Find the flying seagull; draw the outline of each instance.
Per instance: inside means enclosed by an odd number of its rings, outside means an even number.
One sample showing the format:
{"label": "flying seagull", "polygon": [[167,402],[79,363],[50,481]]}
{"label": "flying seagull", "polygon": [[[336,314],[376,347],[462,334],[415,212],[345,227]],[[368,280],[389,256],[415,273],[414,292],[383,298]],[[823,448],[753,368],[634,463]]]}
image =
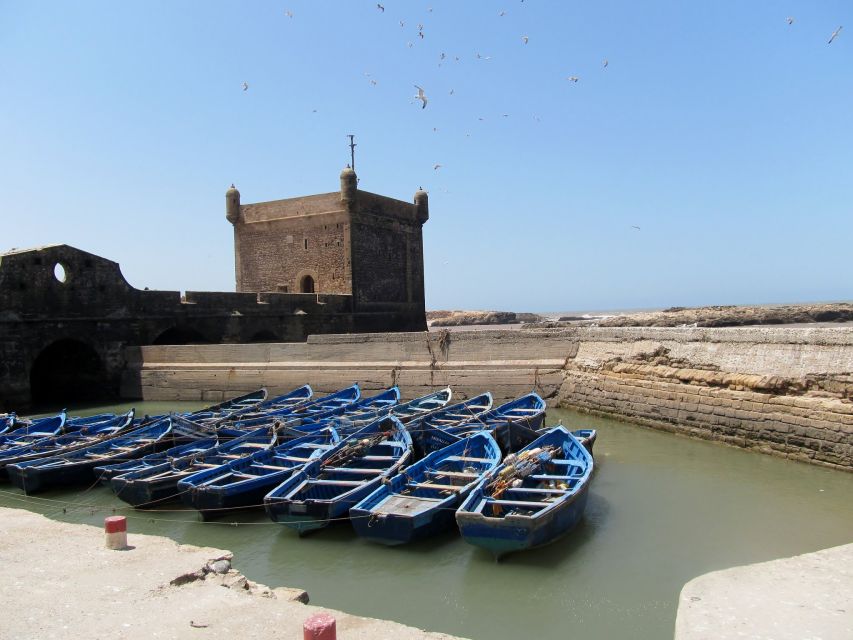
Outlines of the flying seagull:
{"label": "flying seagull", "polygon": [[385,8],[382,4],[378,3],[377,4],[377,9],[384,13],[385,9]]}
{"label": "flying seagull", "polygon": [[423,31],[419,31],[418,34],[418,36],[422,39],[424,39],[424,36]]}
{"label": "flying seagull", "polygon": [[490,60],[491,58],[491,56],[483,56],[479,53],[477,53],[476,56],[477,59],[484,60]]}
{"label": "flying seagull", "polygon": [[289,18],[293,18],[293,14],[292,11],[288,10],[285,10],[285,16]]}
{"label": "flying seagull", "polygon": [[376,86],[378,83],[378,81],[374,79],[372,79],[371,78],[370,83],[372,86]]}
{"label": "flying seagull", "polygon": [[521,38],[524,44],[526,45],[528,42],[529,38],[527,35],[523,35]]}
{"label": "flying seagull", "polygon": [[606,59],[604,59],[603,64],[603,68],[605,69],[608,67],[609,63],[610,62]]}
{"label": "flying seagull", "polygon": [[640,227],[636,225],[632,225],[632,228],[638,231],[642,230],[641,229]]}
{"label": "flying seagull", "polygon": [[425,94],[424,89],[417,85],[413,85],[418,89],[418,93],[414,98],[422,101],[422,109],[424,109],[427,105],[428,100]]}
{"label": "flying seagull", "polygon": [[499,13],[499,17],[502,17],[506,15],[506,11],[502,10]]}
{"label": "flying seagull", "polygon": [[407,45],[410,49],[411,48],[413,47],[413,43],[409,41],[408,43],[407,41]]}
{"label": "flying seagull", "polygon": [[453,89],[452,88],[449,92],[449,95],[453,95],[455,90]]}
{"label": "flying seagull", "polygon": [[788,25],[792,25],[794,22],[795,21],[794,18],[789,16],[789,17],[786,18],[786,21]]}
{"label": "flying seagull", "polygon": [[437,170],[443,166],[440,164],[435,164],[433,168],[435,170]]}
{"label": "flying seagull", "polygon": [[839,26],[831,35],[830,40],[829,38],[828,44],[830,44],[837,38],[841,31],[843,27]]}
{"label": "flying seagull", "polygon": [[401,28],[405,27],[404,26],[404,22],[405,21],[401,20],[399,22]]}
{"label": "flying seagull", "polygon": [[244,81],[241,86],[242,86],[242,89],[244,92],[248,90],[249,86],[247,82]]}
{"label": "flying seagull", "polygon": [[574,83],[576,83],[579,81],[579,77],[575,76],[570,76],[566,79]]}

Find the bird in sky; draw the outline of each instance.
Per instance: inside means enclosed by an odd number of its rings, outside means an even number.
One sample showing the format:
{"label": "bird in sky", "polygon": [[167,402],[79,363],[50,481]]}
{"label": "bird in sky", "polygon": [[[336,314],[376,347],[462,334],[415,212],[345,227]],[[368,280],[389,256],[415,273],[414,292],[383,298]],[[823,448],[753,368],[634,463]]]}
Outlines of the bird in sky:
{"label": "bird in sky", "polygon": [[413,85],[418,89],[418,93],[415,97],[416,100],[422,100],[422,109],[424,109],[427,105],[428,100],[425,94],[424,89],[417,85]]}
{"label": "bird in sky", "polygon": [[249,84],[248,83],[244,81],[241,86],[242,86],[242,89],[244,92],[248,90],[249,86]]}
{"label": "bird in sky", "polygon": [[509,114],[502,114],[502,117],[506,118],[509,117]]}
{"label": "bird in sky", "polygon": [[292,11],[288,10],[285,10],[285,16],[289,18],[293,18],[293,14]]}
{"label": "bird in sky", "polygon": [[793,24],[795,20],[793,17],[790,16],[786,18],[786,21],[788,25],[792,25]]}
{"label": "bird in sky", "polygon": [[609,63],[608,59],[604,59],[603,64],[603,68],[605,69],[608,67]]}
{"label": "bird in sky", "polygon": [[385,9],[385,8],[382,4],[378,3],[377,4],[377,9],[384,13]]}
{"label": "bird in sky", "polygon": [[541,122],[541,118],[537,115],[534,115],[533,117],[536,122]]}
{"label": "bird in sky", "polygon": [[371,78],[370,83],[372,86],[376,86],[378,83],[378,81],[374,79],[372,79]]}
{"label": "bird in sky", "polygon": [[521,38],[524,44],[526,45],[528,42],[529,38],[527,35],[523,35]]}
{"label": "bird in sky", "polygon": [[491,56],[483,56],[479,53],[477,53],[476,56],[477,59],[484,60],[490,60],[491,58]]}
{"label": "bird in sky", "polygon": [[424,25],[420,23],[417,26],[417,30],[420,31],[422,31],[424,27]]}
{"label": "bird in sky", "polygon": [[408,43],[407,41],[407,46],[410,48],[414,47],[413,46],[413,44],[410,40]]}
{"label": "bird in sky", "polygon": [[828,44],[830,44],[837,38],[841,31],[843,27],[839,26],[831,35],[829,41],[828,39]]}
{"label": "bird in sky", "polygon": [[452,88],[449,92],[449,95],[453,95],[455,90],[453,89]]}
{"label": "bird in sky", "polygon": [[403,28],[405,25],[403,20],[400,20],[399,23],[401,28]]}
{"label": "bird in sky", "polygon": [[433,168],[435,170],[437,170],[443,166],[440,164],[435,164]]}
{"label": "bird in sky", "polygon": [[638,231],[642,230],[641,229],[640,227],[636,225],[632,225],[632,228]]}
{"label": "bird in sky", "polygon": [[502,10],[499,13],[499,17],[502,17],[506,15],[506,11]]}
{"label": "bird in sky", "polygon": [[422,39],[424,39],[424,35],[423,31],[419,31],[418,34],[418,36]]}
{"label": "bird in sky", "polygon": [[440,60],[442,60],[442,61],[446,58],[446,54],[443,52],[441,52],[440,56]]}
{"label": "bird in sky", "polygon": [[579,81],[579,77],[575,76],[570,76],[566,79],[574,83],[576,83]]}

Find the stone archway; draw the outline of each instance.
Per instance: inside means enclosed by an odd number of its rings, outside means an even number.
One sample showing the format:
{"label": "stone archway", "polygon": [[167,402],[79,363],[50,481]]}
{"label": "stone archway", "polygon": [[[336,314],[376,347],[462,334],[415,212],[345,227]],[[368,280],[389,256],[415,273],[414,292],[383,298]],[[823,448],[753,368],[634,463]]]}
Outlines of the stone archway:
{"label": "stone archway", "polygon": [[31,400],[34,405],[39,406],[72,404],[84,401],[102,400],[115,395],[115,390],[109,379],[102,359],[95,349],[85,342],[74,339],[62,339],[52,343],[42,350],[34,360],[30,373]]}
{"label": "stone archway", "polygon": [[306,269],[298,272],[296,279],[296,291],[299,293],[319,293],[319,286],[318,275],[316,271],[311,269]]}
{"label": "stone archway", "polygon": [[310,275],[306,275],[301,278],[300,284],[300,293],[315,293],[315,283],[314,278]]}

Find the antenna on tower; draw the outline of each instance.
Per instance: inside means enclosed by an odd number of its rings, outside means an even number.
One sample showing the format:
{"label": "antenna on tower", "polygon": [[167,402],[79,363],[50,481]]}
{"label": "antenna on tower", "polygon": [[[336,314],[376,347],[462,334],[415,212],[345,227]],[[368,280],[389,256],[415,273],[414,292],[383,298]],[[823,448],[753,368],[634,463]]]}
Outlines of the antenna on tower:
{"label": "antenna on tower", "polygon": [[354,134],[349,134],[348,136],[350,140],[349,146],[351,151],[351,167],[355,172],[355,147],[358,145],[354,141]]}

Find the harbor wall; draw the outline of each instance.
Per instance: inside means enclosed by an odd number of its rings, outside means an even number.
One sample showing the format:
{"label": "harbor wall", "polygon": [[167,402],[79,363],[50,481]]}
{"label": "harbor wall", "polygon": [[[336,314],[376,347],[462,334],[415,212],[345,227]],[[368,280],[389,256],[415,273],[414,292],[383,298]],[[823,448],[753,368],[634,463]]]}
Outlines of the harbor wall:
{"label": "harbor wall", "polygon": [[309,382],[320,394],[358,381],[367,392],[398,383],[409,397],[449,384],[459,399],[489,389],[498,401],[536,389],[553,406],[557,405],[629,420],[643,425],[839,469],[853,470],[853,328],[795,328],[763,327],[712,329],[682,328],[583,328],[310,336],[306,343],[234,345],[152,346],[128,349],[123,391],[126,396],[162,400],[199,399],[214,400],[265,385],[274,393]]}

